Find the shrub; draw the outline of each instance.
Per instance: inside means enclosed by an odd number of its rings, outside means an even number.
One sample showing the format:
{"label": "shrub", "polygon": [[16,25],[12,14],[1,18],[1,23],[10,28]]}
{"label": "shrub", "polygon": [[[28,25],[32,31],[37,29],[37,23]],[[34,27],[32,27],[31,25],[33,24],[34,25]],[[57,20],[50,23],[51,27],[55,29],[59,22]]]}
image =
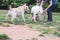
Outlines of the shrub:
{"label": "shrub", "polygon": [[53,34],[56,36],[60,37],[60,32],[54,32]]}
{"label": "shrub", "polygon": [[0,40],[10,40],[10,38],[5,34],[0,34]]}

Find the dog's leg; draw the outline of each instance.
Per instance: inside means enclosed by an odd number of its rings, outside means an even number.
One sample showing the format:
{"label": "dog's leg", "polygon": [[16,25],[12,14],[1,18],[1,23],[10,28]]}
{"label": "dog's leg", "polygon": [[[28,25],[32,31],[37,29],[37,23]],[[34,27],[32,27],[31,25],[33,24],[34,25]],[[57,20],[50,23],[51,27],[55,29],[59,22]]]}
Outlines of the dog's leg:
{"label": "dog's leg", "polygon": [[9,13],[10,12],[8,12],[5,18],[5,20],[7,20]]}
{"label": "dog's leg", "polygon": [[31,21],[33,21],[33,13],[30,14]]}
{"label": "dog's leg", "polygon": [[39,14],[36,14],[36,21],[39,21]]}
{"label": "dog's leg", "polygon": [[25,22],[24,14],[22,14],[23,21]]}
{"label": "dog's leg", "polygon": [[12,16],[11,22],[14,23],[14,18],[15,20],[16,16]]}
{"label": "dog's leg", "polygon": [[36,14],[35,12],[33,16],[34,22],[36,22]]}
{"label": "dog's leg", "polygon": [[8,14],[5,18],[6,21],[8,17]]}
{"label": "dog's leg", "polygon": [[13,17],[11,20],[12,23],[15,23],[13,22],[15,18]]}
{"label": "dog's leg", "polygon": [[43,14],[39,14],[39,20],[41,21],[42,20],[41,15]]}

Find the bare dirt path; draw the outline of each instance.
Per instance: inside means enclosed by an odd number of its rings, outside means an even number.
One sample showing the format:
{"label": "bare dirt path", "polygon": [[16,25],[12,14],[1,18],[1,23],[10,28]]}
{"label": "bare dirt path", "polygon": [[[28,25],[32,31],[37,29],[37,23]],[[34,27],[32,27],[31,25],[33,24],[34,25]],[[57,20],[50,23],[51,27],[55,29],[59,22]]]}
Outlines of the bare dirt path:
{"label": "bare dirt path", "polygon": [[0,34],[7,34],[11,39],[12,40],[21,40],[19,39],[24,40],[28,39],[31,40],[31,38],[37,38],[39,40],[60,40],[60,38],[59,37],[49,36],[41,37],[37,36],[41,33],[37,31],[29,30],[29,29],[27,25],[12,25],[9,27],[4,27],[0,26]]}

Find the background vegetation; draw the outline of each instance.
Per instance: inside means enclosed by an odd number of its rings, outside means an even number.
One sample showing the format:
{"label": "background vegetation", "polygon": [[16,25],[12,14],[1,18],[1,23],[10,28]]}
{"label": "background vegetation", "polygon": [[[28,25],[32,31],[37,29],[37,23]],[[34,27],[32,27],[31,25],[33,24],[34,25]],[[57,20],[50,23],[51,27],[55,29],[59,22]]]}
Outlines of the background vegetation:
{"label": "background vegetation", "polygon": [[[0,0],[0,9],[8,9],[9,6],[12,2],[12,4],[15,3],[15,6],[20,6],[21,5],[25,3],[29,4],[27,5],[32,5],[36,3],[36,0]],[[57,10],[54,11],[59,12],[60,12],[60,0],[59,0],[59,4]],[[45,8],[47,5],[48,4],[45,4]],[[16,5],[16,4],[17,4],[18,5]]]}

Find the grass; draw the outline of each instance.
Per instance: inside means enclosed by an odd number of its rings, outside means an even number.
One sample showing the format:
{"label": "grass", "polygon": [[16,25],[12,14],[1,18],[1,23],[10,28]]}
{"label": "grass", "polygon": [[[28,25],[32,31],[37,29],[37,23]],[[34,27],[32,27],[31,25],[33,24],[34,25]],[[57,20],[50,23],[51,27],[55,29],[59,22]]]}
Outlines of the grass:
{"label": "grass", "polygon": [[7,36],[9,35],[4,34],[0,34],[0,40],[9,40],[11,39]]}
{"label": "grass", "polygon": [[[25,23],[28,24],[28,25],[31,30],[35,30],[41,32],[43,33],[41,34],[49,34],[50,33],[51,34],[56,34],[54,32],[58,31],[59,33],[60,31],[60,14],[58,13],[53,13],[53,22],[50,24],[44,21],[45,20],[35,22],[31,21],[30,16],[30,14],[26,14],[25,12],[25,16],[26,22]],[[1,26],[3,22],[4,24],[4,19],[8,11],[6,10],[0,10],[0,24]],[[18,18],[14,20],[15,24],[14,22],[15,25],[20,25],[24,24],[24,22],[23,21],[21,16],[18,17],[16,17]],[[8,17],[8,21],[10,21],[11,17]],[[42,19],[45,19],[43,17],[45,16],[42,15]],[[19,22],[17,19],[19,18]],[[43,35],[39,35],[41,36]],[[51,28],[52,27],[54,28]],[[52,33],[52,32],[53,32],[54,33]],[[60,36],[60,33],[59,34]]]}
{"label": "grass", "polygon": [[53,34],[56,36],[60,37],[60,32],[54,32]]}

